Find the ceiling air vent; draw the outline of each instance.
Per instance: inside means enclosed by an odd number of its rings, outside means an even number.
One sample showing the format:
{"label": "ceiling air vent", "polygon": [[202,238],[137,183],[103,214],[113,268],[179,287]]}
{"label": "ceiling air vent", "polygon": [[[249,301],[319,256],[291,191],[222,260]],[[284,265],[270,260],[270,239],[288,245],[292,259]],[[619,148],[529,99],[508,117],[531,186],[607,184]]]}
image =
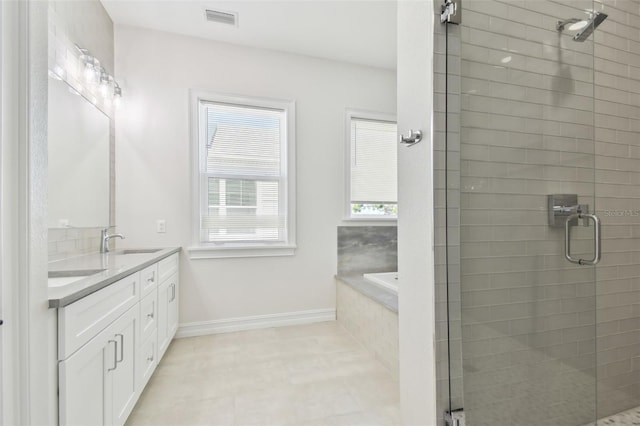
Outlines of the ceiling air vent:
{"label": "ceiling air vent", "polygon": [[233,12],[225,12],[214,10],[210,10],[205,10],[206,16],[207,21],[235,26],[237,26],[237,13]]}

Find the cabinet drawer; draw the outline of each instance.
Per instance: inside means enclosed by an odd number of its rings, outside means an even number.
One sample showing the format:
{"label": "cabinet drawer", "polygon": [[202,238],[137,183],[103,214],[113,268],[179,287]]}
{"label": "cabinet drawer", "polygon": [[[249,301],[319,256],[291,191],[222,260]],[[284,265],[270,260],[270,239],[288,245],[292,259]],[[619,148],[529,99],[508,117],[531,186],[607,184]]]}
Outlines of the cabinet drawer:
{"label": "cabinet drawer", "polygon": [[140,294],[140,273],[135,273],[77,301],[65,307],[58,309],[58,360],[64,360],[110,324],[121,315],[138,302]]}
{"label": "cabinet drawer", "polygon": [[141,327],[140,331],[141,341],[145,341],[150,335],[156,335],[158,307],[157,301],[158,299],[156,291],[144,297],[140,304],[140,323]]}
{"label": "cabinet drawer", "polygon": [[178,253],[174,253],[174,254],[162,260],[158,263],[159,277],[159,283],[163,282],[166,279],[170,277],[174,273],[178,270],[179,264],[179,258]]}
{"label": "cabinet drawer", "polygon": [[138,367],[139,375],[138,381],[139,385],[139,392],[142,392],[154,371],[157,365],[157,336],[155,333],[146,339],[140,348],[138,361],[139,369]]}
{"label": "cabinet drawer", "polygon": [[140,272],[141,288],[141,298],[153,292],[154,294],[156,291],[158,280],[158,264],[155,264],[144,269]]}

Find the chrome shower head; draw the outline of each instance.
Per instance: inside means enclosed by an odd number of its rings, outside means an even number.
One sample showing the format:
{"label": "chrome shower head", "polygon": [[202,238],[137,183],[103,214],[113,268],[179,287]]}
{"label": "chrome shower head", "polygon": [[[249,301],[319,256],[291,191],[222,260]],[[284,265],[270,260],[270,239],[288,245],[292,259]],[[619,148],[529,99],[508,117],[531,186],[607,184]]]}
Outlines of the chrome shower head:
{"label": "chrome shower head", "polygon": [[[556,28],[556,30],[560,32],[564,31],[565,28],[568,24],[570,30],[580,29],[587,25],[587,21],[585,20],[580,19],[576,18],[571,18],[569,19],[564,20],[560,21],[557,21]],[[579,28],[573,28],[574,24],[579,25]]]}
{"label": "chrome shower head", "polygon": [[586,40],[591,34],[608,16],[607,14],[600,12],[595,12],[591,18],[588,22],[585,28],[574,36],[574,41],[582,42]]}
{"label": "chrome shower head", "polygon": [[591,34],[608,16],[607,14],[600,12],[593,12],[589,20],[584,20],[576,18],[572,18],[562,21],[557,21],[556,29],[561,32],[564,31],[566,26],[569,25],[568,30],[580,30],[573,38],[574,41],[582,42],[586,40]]}

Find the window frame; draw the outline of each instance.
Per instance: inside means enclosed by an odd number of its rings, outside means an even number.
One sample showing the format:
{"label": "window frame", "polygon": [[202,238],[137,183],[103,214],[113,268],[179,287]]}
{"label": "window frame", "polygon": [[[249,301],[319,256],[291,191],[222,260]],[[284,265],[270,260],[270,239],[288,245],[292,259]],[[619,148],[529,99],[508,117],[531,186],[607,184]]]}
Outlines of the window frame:
{"label": "window frame", "polygon": [[[187,249],[191,259],[280,256],[294,255],[296,246],[296,152],[295,101],[226,94],[207,90],[191,89],[190,94],[190,122],[191,157],[192,223],[192,246]],[[284,212],[286,208],[287,224],[285,230],[285,237],[283,241],[246,241],[206,242],[201,240],[201,216],[207,204],[206,195],[206,180],[209,175],[201,172],[202,161],[207,161],[204,157],[204,146],[202,142],[206,126],[202,125],[204,113],[201,107],[202,103],[215,103],[249,107],[283,110],[285,118],[285,140],[281,149],[282,161],[285,166],[283,174],[273,180],[281,181],[283,189],[283,202],[279,207]],[[241,175],[229,176],[236,179]]]}
{"label": "window frame", "polygon": [[347,108],[345,116],[345,174],[344,181],[345,187],[343,205],[343,221],[348,222],[384,222],[385,226],[397,223],[397,215],[359,215],[355,216],[352,214],[351,199],[351,123],[352,119],[359,119],[376,121],[391,122],[397,125],[397,118],[395,114],[373,111]]}

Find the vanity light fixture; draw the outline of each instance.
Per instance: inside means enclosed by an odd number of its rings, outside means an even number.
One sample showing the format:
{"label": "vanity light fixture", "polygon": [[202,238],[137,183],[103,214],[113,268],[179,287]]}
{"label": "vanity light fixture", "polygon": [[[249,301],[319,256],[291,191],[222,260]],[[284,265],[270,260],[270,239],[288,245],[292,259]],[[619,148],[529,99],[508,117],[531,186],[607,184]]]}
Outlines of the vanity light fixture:
{"label": "vanity light fixture", "polygon": [[84,77],[87,82],[92,83],[96,82],[100,79],[102,67],[100,65],[100,61],[96,57],[92,56],[88,50],[80,47],[76,45],[76,47],[80,53],[80,60],[83,66],[83,73]]}
{"label": "vanity light fixture", "polygon": [[100,79],[100,94],[104,97],[106,98],[109,94],[109,88],[110,84],[113,79],[110,75],[107,74],[104,68],[101,68]]}
{"label": "vanity light fixture", "polygon": [[85,68],[84,69],[84,77],[87,82],[92,83],[95,79],[94,59],[86,59],[84,63]]}
{"label": "vanity light fixture", "polygon": [[122,91],[117,82],[114,81],[114,85],[113,100],[115,108],[119,107],[121,101],[122,95]]}
{"label": "vanity light fixture", "polygon": [[122,94],[122,90],[112,75],[109,74],[104,67],[100,65],[100,61],[90,53],[88,49],[75,45],[76,49],[80,53],[79,60],[82,67],[84,77],[87,83],[92,87],[97,87],[99,93],[105,101],[105,103],[110,104],[112,100],[115,106],[119,105]]}

